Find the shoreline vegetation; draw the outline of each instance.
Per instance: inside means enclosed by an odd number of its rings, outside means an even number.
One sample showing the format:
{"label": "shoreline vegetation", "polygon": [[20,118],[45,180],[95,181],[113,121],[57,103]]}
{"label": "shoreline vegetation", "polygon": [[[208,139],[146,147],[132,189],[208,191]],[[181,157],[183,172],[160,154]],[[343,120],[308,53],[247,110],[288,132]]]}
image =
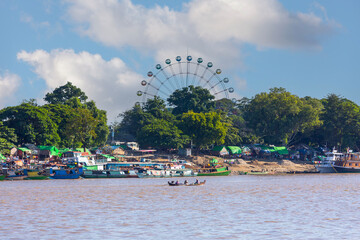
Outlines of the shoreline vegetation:
{"label": "shoreline vegetation", "polygon": [[[182,156],[191,155],[191,151],[195,151],[194,157],[184,157],[189,161],[193,162],[198,171],[222,171],[217,175],[228,174],[218,167],[223,167],[232,171],[231,175],[242,174],[264,174],[309,173],[317,172],[315,165],[325,156],[325,152],[334,149],[345,152],[351,149],[359,153],[360,132],[360,106],[342,97],[332,94],[323,99],[316,99],[309,97],[300,98],[281,88],[273,88],[267,93],[260,93],[249,99],[217,99],[206,89],[199,86],[190,86],[176,90],[165,100],[158,96],[141,103],[136,103],[131,109],[119,114],[119,121],[108,125],[107,114],[105,110],[98,109],[94,101],[90,100],[81,89],[68,82],[45,95],[45,105],[38,105],[35,99],[25,100],[19,106],[7,107],[0,110],[0,160],[7,159],[3,156],[10,156],[13,149],[31,145],[55,148],[63,149],[95,149],[92,153],[117,154],[124,160],[127,147],[120,149],[122,143],[136,143],[139,153],[150,152],[176,153]],[[216,157],[220,163],[209,162]],[[42,152],[38,157],[43,158]],[[250,155],[252,160],[247,160]]]}

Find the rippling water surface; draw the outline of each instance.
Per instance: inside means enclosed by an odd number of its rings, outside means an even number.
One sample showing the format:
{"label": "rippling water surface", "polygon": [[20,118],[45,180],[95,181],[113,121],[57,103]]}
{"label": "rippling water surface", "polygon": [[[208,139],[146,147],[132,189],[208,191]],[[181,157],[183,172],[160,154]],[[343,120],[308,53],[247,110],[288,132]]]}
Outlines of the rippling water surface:
{"label": "rippling water surface", "polygon": [[[312,174],[308,175],[263,176],[239,176],[198,178],[207,180],[206,185],[194,187],[171,187],[167,185],[167,179],[102,179],[23,181],[0,181],[0,212],[1,216],[0,227],[0,239],[360,239],[360,205],[360,174]],[[188,178],[189,182],[196,180]]]}

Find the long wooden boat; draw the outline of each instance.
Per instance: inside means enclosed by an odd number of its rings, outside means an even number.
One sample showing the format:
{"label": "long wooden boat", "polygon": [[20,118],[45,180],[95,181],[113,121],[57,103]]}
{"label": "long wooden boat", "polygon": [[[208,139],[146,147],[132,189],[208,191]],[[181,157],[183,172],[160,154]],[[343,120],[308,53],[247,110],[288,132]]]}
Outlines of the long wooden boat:
{"label": "long wooden boat", "polygon": [[188,183],[187,182],[181,183],[177,181],[178,182],[170,181],[172,182],[168,181],[168,185],[171,186],[197,186],[204,185],[206,182],[206,180],[202,181],[204,182],[200,182]]}

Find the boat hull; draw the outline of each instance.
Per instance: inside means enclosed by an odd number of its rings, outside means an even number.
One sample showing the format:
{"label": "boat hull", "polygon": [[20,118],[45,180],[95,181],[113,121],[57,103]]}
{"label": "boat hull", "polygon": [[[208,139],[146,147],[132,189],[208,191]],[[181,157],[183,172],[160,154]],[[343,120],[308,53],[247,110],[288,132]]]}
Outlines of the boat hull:
{"label": "boat hull", "polygon": [[0,175],[0,181],[3,181],[5,179],[5,175]]}
{"label": "boat hull", "polygon": [[316,166],[316,169],[321,173],[336,173],[335,168],[332,166]]}
{"label": "boat hull", "polygon": [[24,180],[27,176],[28,175],[23,175],[17,176],[19,175],[13,176],[15,175],[9,175],[11,176],[7,176],[6,175],[5,180]]}
{"label": "boat hull", "polygon": [[337,173],[360,173],[360,168],[344,167],[338,166],[334,166],[335,169]]}
{"label": "boat hull", "polygon": [[134,174],[128,174],[122,171],[118,171],[100,170],[85,170],[83,175],[82,176],[82,177],[87,178],[138,178],[138,175]]}
{"label": "boat hull", "polygon": [[83,172],[82,168],[78,168],[80,169],[70,169],[72,170],[66,169],[55,169],[57,170],[51,169],[49,171],[49,178],[52,179],[77,179],[81,177],[79,176],[83,174]]}
{"label": "boat hull", "polygon": [[226,171],[212,172],[198,173],[198,176],[228,176],[231,172],[231,170],[228,170]]}

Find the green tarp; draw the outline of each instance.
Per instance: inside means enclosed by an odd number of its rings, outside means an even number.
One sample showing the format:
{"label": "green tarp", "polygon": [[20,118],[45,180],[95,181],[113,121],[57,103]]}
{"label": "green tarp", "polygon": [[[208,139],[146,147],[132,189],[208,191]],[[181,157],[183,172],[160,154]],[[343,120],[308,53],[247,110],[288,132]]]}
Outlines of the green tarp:
{"label": "green tarp", "polygon": [[101,154],[101,156],[112,159],[116,159],[116,158],[110,155],[105,154]]}
{"label": "green tarp", "polygon": [[[74,149],[73,150],[73,151],[84,152],[84,148],[76,148]],[[86,148],[85,147],[85,151],[91,155],[92,154],[90,150]]]}
{"label": "green tarp", "polygon": [[275,152],[276,151],[281,155],[288,155],[289,153],[289,152],[286,147],[274,147]]}
{"label": "green tarp", "polygon": [[225,149],[227,153],[227,150],[225,146],[216,146],[211,150],[215,152],[220,152],[224,150]]}
{"label": "green tarp", "polygon": [[237,146],[228,146],[227,148],[229,149],[230,153],[234,155],[235,154],[241,154],[242,152],[241,148]]}
{"label": "green tarp", "polygon": [[4,157],[0,152],[0,160],[5,160],[7,158],[5,157]]}
{"label": "green tarp", "polygon": [[30,151],[31,153],[31,150],[25,147],[21,147],[17,149],[20,150],[24,152],[29,152]]}
{"label": "green tarp", "polygon": [[50,155],[53,156],[58,156],[59,154],[59,150],[54,146],[39,146],[37,147],[41,150],[46,150],[50,151]]}

